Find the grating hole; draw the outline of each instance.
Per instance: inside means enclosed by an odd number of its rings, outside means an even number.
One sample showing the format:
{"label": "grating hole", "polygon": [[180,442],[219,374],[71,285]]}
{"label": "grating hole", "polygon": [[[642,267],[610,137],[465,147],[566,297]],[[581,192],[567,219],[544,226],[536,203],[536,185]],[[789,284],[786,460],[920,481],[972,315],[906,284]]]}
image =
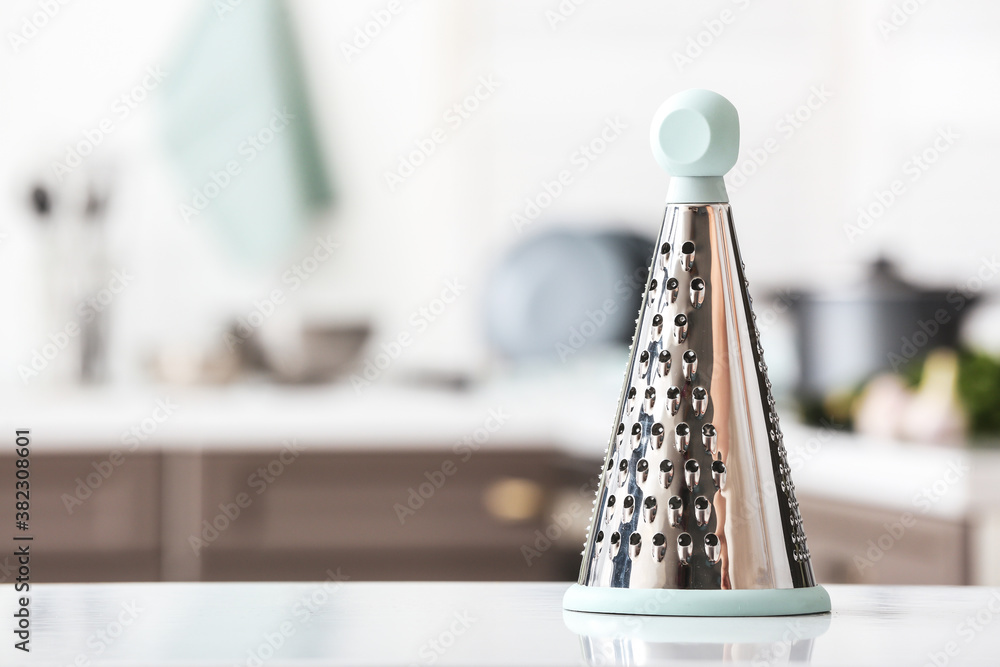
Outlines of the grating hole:
{"label": "grating hole", "polygon": [[716,429],[713,424],[709,423],[704,425],[702,429],[702,434],[707,437],[714,437],[717,433]]}
{"label": "grating hole", "polygon": [[679,327],[686,325],[688,321],[686,315],[682,314],[678,314],[674,319],[674,324]]}
{"label": "grating hole", "polygon": [[689,547],[692,543],[692,539],[689,533],[683,533],[678,536],[678,545],[682,547]]}
{"label": "grating hole", "polygon": [[700,291],[704,289],[705,285],[705,281],[700,278],[694,278],[691,283],[691,289],[696,291]]}
{"label": "grating hole", "polygon": [[671,461],[667,459],[661,461],[660,466],[660,472],[669,472],[673,469],[673,465]]}
{"label": "grating hole", "polygon": [[660,423],[655,423],[651,428],[651,434],[658,437],[662,435],[664,431],[664,426]]}
{"label": "grating hole", "polygon": [[648,471],[648,462],[644,459],[642,459],[637,462],[636,470],[640,473],[644,473]]}
{"label": "grating hole", "polygon": [[699,465],[697,461],[693,459],[689,459],[685,464],[685,470],[692,473],[699,471]]}
{"label": "grating hole", "polygon": [[644,507],[647,509],[651,509],[656,506],[656,499],[651,496],[647,496],[644,501]]}
{"label": "grating hole", "polygon": [[672,291],[677,290],[679,286],[679,281],[675,278],[669,278],[666,284],[666,289]]}
{"label": "grating hole", "polygon": [[655,533],[652,539],[652,545],[659,547],[663,546],[666,542],[665,536],[661,533]]}
{"label": "grating hole", "polygon": [[608,498],[607,502],[607,506],[609,509],[614,507],[616,504],[616,499],[614,495],[610,495]]}
{"label": "grating hole", "polygon": [[671,386],[667,391],[667,397],[672,400],[677,399],[680,395],[680,389],[675,386]]}
{"label": "grating hole", "polygon": [[623,472],[628,470],[628,461],[627,459],[623,459],[620,463],[619,468],[619,470]]}
{"label": "grating hole", "polygon": [[696,354],[693,350],[689,350],[684,353],[683,358],[685,362],[689,363],[693,363],[698,359]]}
{"label": "grating hole", "polygon": [[653,318],[652,323],[654,327],[658,327],[662,326],[663,320],[663,319],[662,315],[658,314],[656,314]]}
{"label": "grating hole", "polygon": [[604,539],[604,532],[599,530],[596,537],[596,541],[599,543],[603,541]]}
{"label": "grating hole", "polygon": [[689,425],[683,422],[678,424],[675,429],[675,433],[679,436],[684,436],[689,435],[690,431]]}
{"label": "grating hole", "polygon": [[691,254],[695,252],[695,244],[691,241],[687,241],[682,245],[681,252],[685,254]]}
{"label": "grating hole", "polygon": [[647,405],[651,408],[655,402],[655,398],[656,392],[654,387],[650,387],[645,390],[644,395],[645,401]]}
{"label": "grating hole", "polygon": [[710,533],[705,536],[704,542],[706,555],[711,563],[715,564],[720,560],[721,556],[720,540],[714,533]]}
{"label": "grating hole", "polygon": [[630,536],[629,541],[630,545],[638,545],[641,541],[641,537],[639,533],[633,532]]}
{"label": "grating hole", "polygon": [[699,510],[706,510],[709,505],[709,501],[703,496],[699,496],[695,501],[695,508]]}
{"label": "grating hole", "polygon": [[672,496],[668,502],[668,508],[675,510],[681,509],[683,504],[682,499],[678,496]]}
{"label": "grating hole", "polygon": [[669,254],[671,247],[669,243],[670,242],[666,242],[661,246],[660,253],[664,255]]}
{"label": "grating hole", "polygon": [[697,387],[692,390],[692,395],[694,399],[701,400],[703,399],[708,395],[705,389],[701,387]]}
{"label": "grating hole", "polygon": [[629,495],[623,499],[623,507],[627,509],[634,508],[635,500],[633,496]]}

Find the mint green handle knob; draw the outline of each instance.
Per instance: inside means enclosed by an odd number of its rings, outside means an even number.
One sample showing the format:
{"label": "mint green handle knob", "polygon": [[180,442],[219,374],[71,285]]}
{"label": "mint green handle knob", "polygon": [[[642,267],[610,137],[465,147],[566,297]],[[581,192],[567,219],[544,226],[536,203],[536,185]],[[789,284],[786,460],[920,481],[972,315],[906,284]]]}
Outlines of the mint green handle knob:
{"label": "mint green handle knob", "polygon": [[702,89],[690,89],[676,94],[661,105],[654,115],[650,133],[651,147],[655,159],[671,176],[667,201],[671,203],[716,203],[729,202],[722,178],[736,163],[739,149],[739,120],[735,105],[716,92]]}

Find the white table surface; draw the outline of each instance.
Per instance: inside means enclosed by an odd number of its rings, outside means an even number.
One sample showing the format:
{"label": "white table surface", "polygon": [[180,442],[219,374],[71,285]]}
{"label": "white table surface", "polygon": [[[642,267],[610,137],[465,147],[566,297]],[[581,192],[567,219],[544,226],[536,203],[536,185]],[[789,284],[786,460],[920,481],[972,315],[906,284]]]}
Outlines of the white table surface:
{"label": "white table surface", "polygon": [[[33,584],[31,597],[33,626],[31,660],[12,648],[11,632],[4,630],[0,664],[81,665],[607,665],[612,664],[865,665],[997,665],[1000,661],[1000,589],[944,587],[883,587],[829,586],[834,611],[830,615],[757,619],[663,619],[564,613],[560,602],[567,583],[372,583],[331,581],[324,583],[70,584]],[[6,585],[0,595],[8,627],[15,593]]]}

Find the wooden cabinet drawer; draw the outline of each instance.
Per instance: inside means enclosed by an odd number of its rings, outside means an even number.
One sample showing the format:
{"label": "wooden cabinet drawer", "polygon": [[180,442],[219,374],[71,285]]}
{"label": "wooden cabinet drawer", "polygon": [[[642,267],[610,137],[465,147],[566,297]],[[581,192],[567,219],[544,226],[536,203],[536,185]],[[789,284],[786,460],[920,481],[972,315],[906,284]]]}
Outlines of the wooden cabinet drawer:
{"label": "wooden cabinet drawer", "polygon": [[[441,548],[470,546],[487,548],[530,537],[543,512],[526,521],[504,522],[489,513],[483,501],[484,490],[495,480],[509,478],[528,479],[544,490],[552,487],[552,466],[541,461],[541,455],[482,454],[460,465],[436,488],[424,473],[437,474],[447,456],[440,454],[380,453],[330,456],[303,454],[267,484],[260,473],[276,456],[206,456],[204,464],[203,515],[210,519],[231,510],[239,494],[243,494],[247,504],[233,521],[219,520],[218,526],[229,524],[213,542],[213,546],[262,549],[343,548],[399,549],[414,546]],[[408,504],[409,489],[425,493],[412,503]]]}
{"label": "wooden cabinet drawer", "polygon": [[849,505],[825,499],[801,496],[800,504],[816,577],[821,583],[902,584],[931,584],[958,585],[970,583],[966,557],[968,550],[966,525],[962,522],[952,522],[925,516],[915,511],[910,512],[912,519],[902,521],[903,513],[879,508]]}
{"label": "wooden cabinet drawer", "polygon": [[[160,538],[159,505],[160,497],[159,455],[139,454],[126,455],[117,467],[109,462],[106,454],[82,455],[31,455],[31,531],[39,545],[39,552],[113,552],[127,550],[158,550]],[[14,518],[13,493],[8,493],[0,501],[0,525],[12,527]],[[4,480],[1,488],[13,488],[14,458],[0,456],[0,479]]]}
{"label": "wooden cabinet drawer", "polygon": [[[275,455],[208,455],[203,464],[202,516],[220,528],[201,552],[204,578],[307,578],[321,575],[327,567],[342,567],[351,577],[374,579],[525,579],[562,578],[561,571],[576,571],[580,540],[573,539],[572,564],[566,569],[559,545],[529,567],[521,548],[536,543],[538,530],[551,524],[550,504],[564,480],[556,479],[561,467],[554,453],[479,453],[464,462],[446,453],[379,452],[331,455],[304,453],[263,486],[260,471],[276,459]],[[502,520],[483,500],[488,489],[499,481],[513,479],[538,492],[534,509],[516,520]],[[229,520],[236,502],[237,494],[246,494],[237,518]],[[446,459],[456,464],[453,473],[442,478],[439,474]],[[589,499],[579,518],[582,523],[589,519]],[[418,494],[412,505],[408,504],[411,488]],[[399,508],[406,508],[401,521]]]}
{"label": "wooden cabinet drawer", "polygon": [[[31,458],[30,495],[30,533],[33,537],[32,580],[43,582],[90,581],[146,581],[160,579],[160,457],[155,454],[128,454],[116,467],[105,455],[33,454]],[[13,496],[14,458],[5,455],[0,460],[0,490],[7,490],[0,500],[0,526],[14,528]],[[0,572],[5,562],[0,558]]]}

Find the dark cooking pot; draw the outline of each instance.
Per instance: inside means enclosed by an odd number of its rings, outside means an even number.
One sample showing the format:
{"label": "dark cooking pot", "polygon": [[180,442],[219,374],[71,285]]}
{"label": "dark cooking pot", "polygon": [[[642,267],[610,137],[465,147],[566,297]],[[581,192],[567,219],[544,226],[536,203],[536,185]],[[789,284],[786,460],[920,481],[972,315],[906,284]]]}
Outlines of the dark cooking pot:
{"label": "dark cooking pot", "polygon": [[916,286],[902,279],[888,260],[880,259],[873,266],[867,280],[853,288],[834,291],[799,292],[791,296],[791,308],[797,327],[797,350],[800,367],[799,395],[806,400],[819,400],[835,391],[850,389],[880,371],[901,371],[913,359],[921,357],[935,347],[956,347],[963,321],[977,298],[956,289],[927,289]]}

